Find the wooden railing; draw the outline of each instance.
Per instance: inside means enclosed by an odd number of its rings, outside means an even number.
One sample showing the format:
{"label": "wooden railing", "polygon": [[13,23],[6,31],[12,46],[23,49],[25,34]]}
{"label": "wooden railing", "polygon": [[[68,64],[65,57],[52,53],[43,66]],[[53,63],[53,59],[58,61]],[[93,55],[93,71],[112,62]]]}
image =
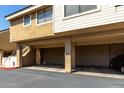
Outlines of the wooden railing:
{"label": "wooden railing", "polygon": [[22,51],[22,57],[26,56],[31,50],[31,47],[29,46],[27,46],[23,48]]}

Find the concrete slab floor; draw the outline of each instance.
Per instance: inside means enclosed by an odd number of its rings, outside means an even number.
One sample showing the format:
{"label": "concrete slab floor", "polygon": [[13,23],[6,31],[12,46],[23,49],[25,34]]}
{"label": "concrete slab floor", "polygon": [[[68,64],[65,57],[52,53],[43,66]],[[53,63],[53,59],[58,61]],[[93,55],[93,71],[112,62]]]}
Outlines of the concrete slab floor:
{"label": "concrete slab floor", "polygon": [[77,68],[77,71],[72,74],[84,75],[91,76],[102,77],[111,78],[120,79],[124,79],[124,74],[117,70],[107,67],[96,67],[90,66],[86,67],[88,66],[85,66]]}
{"label": "concrete slab floor", "polygon": [[[120,79],[124,79],[124,75],[119,72],[119,71],[112,69],[108,68],[104,68],[92,67],[86,67],[82,68],[78,68],[77,71],[76,71],[71,74],[84,75],[90,76],[101,77],[111,78]],[[31,66],[27,67],[23,67],[23,69],[32,70],[47,71],[52,72],[56,72],[65,73],[65,70],[59,66]]]}
{"label": "concrete slab floor", "polygon": [[74,72],[73,74],[84,75],[91,76],[100,77],[111,78],[120,79],[124,79],[124,75],[111,74],[101,73],[90,72],[80,71],[76,71],[78,72]]}
{"label": "concrete slab floor", "polygon": [[65,70],[60,67],[56,67],[50,66],[52,67],[48,66],[31,66],[27,67],[23,67],[23,69],[36,70],[48,71],[53,72],[58,72],[65,73]]}

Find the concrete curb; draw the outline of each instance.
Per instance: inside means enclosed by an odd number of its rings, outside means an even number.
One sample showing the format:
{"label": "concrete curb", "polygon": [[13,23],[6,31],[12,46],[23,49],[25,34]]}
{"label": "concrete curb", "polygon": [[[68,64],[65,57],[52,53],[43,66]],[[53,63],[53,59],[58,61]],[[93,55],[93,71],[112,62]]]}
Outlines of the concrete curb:
{"label": "concrete curb", "polygon": [[20,67],[0,67],[0,70],[11,70],[19,68]]}
{"label": "concrete curb", "polygon": [[79,71],[78,72],[74,72],[73,74],[82,75],[92,76],[99,77],[109,78],[118,79],[124,79],[124,75],[111,74],[101,73],[88,72],[85,72],[81,71],[83,72]]}

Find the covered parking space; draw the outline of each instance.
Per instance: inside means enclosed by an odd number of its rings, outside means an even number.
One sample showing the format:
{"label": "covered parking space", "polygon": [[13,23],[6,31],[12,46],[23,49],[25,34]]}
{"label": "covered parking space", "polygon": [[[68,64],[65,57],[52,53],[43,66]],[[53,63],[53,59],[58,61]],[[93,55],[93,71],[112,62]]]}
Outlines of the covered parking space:
{"label": "covered parking space", "polygon": [[[84,36],[80,36],[82,35],[73,38],[73,41],[74,39],[76,43],[75,50],[75,61],[76,67],[77,69],[75,70],[80,70],[92,72],[98,72],[113,73],[111,69],[109,67],[109,63],[112,59],[121,54],[124,54],[124,36],[123,29],[119,29],[121,30],[113,30],[101,32],[96,33],[86,34]],[[97,68],[96,71],[91,67],[93,67]],[[115,73],[117,73],[116,70]],[[81,68],[83,69],[78,69]],[[102,70],[100,71],[97,70]]]}
{"label": "covered parking space", "polygon": [[43,65],[48,65],[59,66],[64,68],[64,47],[55,47],[57,48],[54,47],[52,48],[40,48],[40,64]]}
{"label": "covered parking space", "polygon": [[[123,54],[124,52],[124,43],[120,43],[106,44],[86,45],[76,45],[76,43],[75,42],[75,47],[73,43],[73,47],[69,50],[73,50],[73,52],[69,53],[68,47],[62,47],[63,45],[56,47],[42,47],[40,44],[40,47],[34,46],[32,46],[35,51],[33,52],[34,56],[30,57],[29,57],[31,62],[33,60],[34,63],[28,66],[32,66],[31,70],[32,69],[43,70],[47,71],[64,72],[68,72],[68,73],[77,71],[81,71],[96,72],[113,73],[114,70],[110,70],[109,68],[109,64],[110,60],[120,54]],[[23,59],[24,61],[22,62],[28,62],[28,60],[27,59]],[[93,68],[91,67],[95,67],[95,71]],[[119,73],[115,71],[114,73]],[[27,65],[24,65],[22,66],[26,66]],[[69,43],[68,45],[70,45]],[[35,57],[35,61],[34,59]],[[98,71],[99,70],[101,71]]]}
{"label": "covered parking space", "polygon": [[92,45],[76,46],[76,52],[75,56],[76,54],[75,60],[76,58],[76,67],[77,69],[75,70],[79,71],[92,72],[103,73],[120,74],[120,72],[114,69],[111,69],[109,66],[109,64],[111,60],[119,55],[124,54],[124,43],[118,43],[116,44],[104,44]]}
{"label": "covered parking space", "polygon": [[[20,43],[22,44],[18,44],[18,46],[22,46],[23,45],[27,46],[31,46],[31,51],[24,57],[20,57],[22,62],[22,67],[26,67],[29,66],[29,68],[36,69],[46,70],[50,69],[52,72],[52,69],[57,70],[62,70],[60,71],[64,70],[65,66],[64,51],[64,38],[59,38],[61,39],[57,38],[59,39],[50,39],[46,40],[48,39],[42,40],[36,40]],[[30,54],[32,55],[29,55]],[[28,55],[30,56],[27,56]],[[27,60],[28,59],[30,60]]]}
{"label": "covered parking space", "polygon": [[40,65],[42,67],[46,67],[57,68],[64,69],[64,40],[62,39],[48,39],[50,40],[45,40],[41,42],[36,42],[35,45],[33,45],[36,50],[36,65]]}
{"label": "covered parking space", "polygon": [[[51,37],[35,40],[28,41],[26,42],[22,42],[19,44],[18,45],[18,49],[19,51],[21,48],[19,47],[21,43],[32,47],[32,50],[34,50],[33,55],[34,56],[28,58],[34,58],[33,59],[34,65],[40,65],[41,67],[45,66],[49,67],[51,65],[55,67],[56,69],[56,66],[61,66],[59,67],[65,69],[66,72],[69,73],[77,70],[79,66],[88,66],[107,67],[109,66],[109,61],[113,58],[120,54],[124,53],[124,34],[123,29],[117,29],[113,30],[113,29],[108,30],[108,28],[106,28],[107,30],[102,31],[90,32],[92,33],[74,34],[69,36],[69,35],[55,37]],[[18,60],[22,61],[21,57],[19,57],[20,56],[20,52],[18,51],[18,56]],[[85,30],[88,31],[93,29],[88,29],[90,30]],[[29,62],[33,61],[30,59]]]}
{"label": "covered parking space", "polygon": [[82,65],[91,66],[95,66],[108,67],[109,65],[109,61],[112,61],[110,60],[118,55],[123,54],[124,54],[124,43],[118,43],[114,44],[104,44],[92,45],[76,46],[76,64],[77,66],[80,65],[78,66]]}

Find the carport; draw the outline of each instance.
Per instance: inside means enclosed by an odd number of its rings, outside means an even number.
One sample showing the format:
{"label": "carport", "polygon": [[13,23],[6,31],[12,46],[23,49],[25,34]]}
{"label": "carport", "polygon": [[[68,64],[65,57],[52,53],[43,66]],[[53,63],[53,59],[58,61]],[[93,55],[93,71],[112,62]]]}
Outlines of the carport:
{"label": "carport", "polygon": [[39,64],[44,65],[56,65],[64,67],[64,47],[59,47],[55,48],[42,48],[40,49],[41,57],[41,63]]}
{"label": "carport", "polygon": [[92,45],[76,46],[76,67],[86,67],[84,66],[89,67],[98,67],[107,68],[109,67],[109,63],[112,59],[113,58],[121,54],[124,54],[124,43],[119,43],[117,44],[102,44]]}
{"label": "carport", "polygon": [[38,57],[39,61],[38,59],[39,63],[38,61],[37,65],[46,66],[57,67],[64,68],[64,47],[53,47],[51,48],[39,48],[37,51],[39,50],[39,59]]}
{"label": "carport", "polygon": [[75,51],[75,62],[77,70],[80,66],[80,68],[89,67],[89,68],[92,67],[96,67],[100,68],[99,71],[101,68],[105,68],[106,71],[106,68],[109,68],[109,62],[110,62],[112,58],[116,57],[117,55],[124,54],[124,36],[122,31],[124,30],[111,30],[109,31],[99,32],[82,35],[80,35],[78,36],[73,38],[73,42],[74,41],[76,42]]}
{"label": "carport", "polygon": [[[32,57],[28,57],[31,58],[35,58],[34,62],[36,62],[35,64],[42,67],[45,66],[54,66],[56,69],[56,66],[60,66],[61,68],[65,69],[65,71],[69,73],[77,70],[78,66],[92,66],[103,67],[107,67],[109,66],[109,62],[110,60],[118,55],[123,53],[124,49],[124,37],[123,30],[109,30],[105,31],[100,31],[92,33],[81,34],[69,36],[61,37],[53,37],[45,39],[31,40],[32,41],[23,42],[21,43],[30,46],[32,46],[32,50],[34,50]],[[29,62],[33,61],[30,58]],[[20,57],[19,57],[17,58],[22,58]],[[21,49],[20,47],[19,49]],[[26,61],[25,59],[24,61]],[[18,45],[19,47],[19,44]]]}
{"label": "carport", "polygon": [[[61,70],[61,71],[64,70],[65,66],[64,51],[64,40],[62,39],[50,39],[46,40],[38,40],[30,41],[22,43],[22,45],[31,46],[31,51],[28,53],[32,54],[27,57],[25,55],[25,59],[23,56],[22,59],[23,60],[22,63],[26,63],[24,64],[28,63],[28,65],[23,65],[23,67],[25,67],[29,66],[29,68],[33,69],[46,70],[50,69],[51,71],[54,70],[58,71]],[[28,61],[25,60],[29,59],[28,60]]]}

